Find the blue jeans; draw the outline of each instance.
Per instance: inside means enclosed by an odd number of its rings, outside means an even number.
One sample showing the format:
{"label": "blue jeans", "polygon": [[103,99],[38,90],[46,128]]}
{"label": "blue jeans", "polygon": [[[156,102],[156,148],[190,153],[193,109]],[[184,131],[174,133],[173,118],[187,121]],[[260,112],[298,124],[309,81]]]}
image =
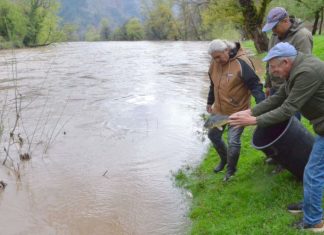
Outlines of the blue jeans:
{"label": "blue jeans", "polygon": [[304,223],[310,225],[314,225],[320,223],[322,219],[323,210],[322,209],[322,194],[324,186],[324,136],[316,136],[314,144],[307,164],[304,171],[303,181],[304,191],[303,212],[304,210]]}
{"label": "blue jeans", "polygon": [[[228,126],[228,146],[235,147],[239,147],[241,146],[241,142],[240,138],[242,134],[244,129],[243,127],[235,128],[232,126]],[[214,128],[209,131],[208,136],[209,138],[215,146],[217,146],[223,142],[222,137],[222,136],[225,129],[224,127],[223,130],[220,130],[216,128]]]}

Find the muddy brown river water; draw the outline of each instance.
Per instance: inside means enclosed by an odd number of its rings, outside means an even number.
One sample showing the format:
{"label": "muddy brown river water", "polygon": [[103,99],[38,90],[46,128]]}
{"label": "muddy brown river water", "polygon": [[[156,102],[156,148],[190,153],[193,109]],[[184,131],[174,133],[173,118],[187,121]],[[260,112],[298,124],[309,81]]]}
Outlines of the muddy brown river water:
{"label": "muddy brown river water", "polygon": [[[205,110],[205,102],[209,84],[207,74],[208,67],[207,42],[103,42],[91,43],[81,42],[75,43],[57,44],[41,48],[0,51],[0,76],[1,118],[3,129],[0,160],[4,160],[7,151],[10,157],[5,166],[0,165],[0,180],[7,182],[7,187],[0,194],[0,234],[29,234],[34,235],[41,234],[112,235],[127,234],[141,235],[150,234],[186,234],[191,225],[187,215],[190,198],[180,189],[174,186],[172,174],[185,165],[194,165],[199,161],[206,150],[206,142],[202,142],[199,134],[202,124],[200,116]],[[15,133],[24,139],[24,146],[20,147],[15,144],[9,145],[9,133],[15,122],[16,106],[20,112],[20,118]],[[25,151],[31,152],[32,160],[21,162],[18,154]],[[21,98],[21,102],[15,102],[15,97]]]}

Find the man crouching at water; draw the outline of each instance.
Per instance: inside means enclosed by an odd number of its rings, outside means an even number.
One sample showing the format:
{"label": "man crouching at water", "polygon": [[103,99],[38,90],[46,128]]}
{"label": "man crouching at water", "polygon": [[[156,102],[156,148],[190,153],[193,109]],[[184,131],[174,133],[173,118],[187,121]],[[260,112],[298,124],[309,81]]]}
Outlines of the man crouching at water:
{"label": "man crouching at water", "polygon": [[[211,42],[208,51],[212,58],[211,64],[209,70],[210,86],[207,103],[207,112],[213,114],[211,118],[219,115],[223,115],[227,116],[241,110],[247,109],[250,105],[251,92],[257,103],[265,99],[265,95],[262,90],[262,85],[259,78],[254,71],[252,63],[240,46],[240,43],[236,43],[225,40],[216,39]],[[224,178],[224,182],[228,180],[235,174],[240,151],[241,142],[240,137],[243,131],[243,127],[239,128],[228,127],[228,148],[222,139],[223,129],[213,128],[209,130],[208,135],[216,150],[219,155],[221,160],[218,166],[214,170],[216,173],[224,169],[227,163],[227,172]],[[206,123],[210,121],[209,118]]]}
{"label": "man crouching at water", "polygon": [[304,171],[303,180],[303,187],[304,193],[303,208],[304,216],[302,220],[294,224],[295,228],[309,230],[315,232],[324,232],[324,226],[322,216],[322,192],[324,185],[324,84],[324,63],[315,57],[298,52],[291,44],[281,42],[272,48],[262,61],[269,62],[270,73],[286,81],[279,89],[278,92],[261,103],[257,105],[251,110],[250,109],[232,114],[230,117],[230,126],[241,128],[244,126],[253,125],[264,127],[285,121],[295,114],[298,111],[313,124],[313,128],[317,135],[307,164]]}

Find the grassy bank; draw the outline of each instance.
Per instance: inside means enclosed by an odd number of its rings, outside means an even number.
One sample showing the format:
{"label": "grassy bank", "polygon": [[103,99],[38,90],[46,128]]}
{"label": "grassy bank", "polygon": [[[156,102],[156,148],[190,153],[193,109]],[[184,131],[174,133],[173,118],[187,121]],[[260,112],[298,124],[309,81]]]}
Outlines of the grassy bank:
{"label": "grassy bank", "polygon": [[[252,148],[251,144],[251,139],[254,127],[246,127],[242,137],[242,148],[236,176],[229,182],[223,183],[224,171],[217,174],[213,173],[213,169],[219,161],[219,157],[212,147],[202,161],[200,165],[193,169],[180,170],[176,176],[176,183],[189,191],[193,194],[189,216],[192,222],[191,234],[243,234],[253,234],[257,235],[264,234],[308,234],[305,232],[299,231],[289,226],[295,221],[302,217],[287,212],[286,207],[289,203],[301,201],[302,197],[302,184],[296,180],[292,174],[287,171],[274,174],[275,166],[268,165],[264,162],[265,158],[263,153]],[[314,54],[324,60],[324,37],[317,36],[314,40]],[[312,129],[307,120],[303,119],[303,123],[308,129]]]}

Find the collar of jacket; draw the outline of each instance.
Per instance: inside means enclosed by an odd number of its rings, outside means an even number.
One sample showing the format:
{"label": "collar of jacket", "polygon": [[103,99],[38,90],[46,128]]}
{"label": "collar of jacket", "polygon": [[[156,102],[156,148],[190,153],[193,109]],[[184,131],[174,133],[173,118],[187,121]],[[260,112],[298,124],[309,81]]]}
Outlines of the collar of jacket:
{"label": "collar of jacket", "polygon": [[296,17],[291,17],[290,19],[291,25],[289,29],[287,31],[283,37],[280,37],[276,34],[273,35],[278,36],[279,40],[281,40],[281,41],[285,39],[286,39],[289,34],[293,34],[295,33],[303,27],[303,22],[299,19],[294,18]]}
{"label": "collar of jacket", "polygon": [[235,58],[238,52],[241,47],[240,43],[239,42],[235,42],[236,47],[230,50],[229,54],[229,58],[230,60],[234,58],[234,56]]}
{"label": "collar of jacket", "polygon": [[295,76],[296,72],[297,73],[300,66],[300,62],[301,63],[303,62],[305,58],[305,54],[301,52],[298,52],[296,57],[293,63],[291,71],[290,71],[288,80],[292,80]]}

